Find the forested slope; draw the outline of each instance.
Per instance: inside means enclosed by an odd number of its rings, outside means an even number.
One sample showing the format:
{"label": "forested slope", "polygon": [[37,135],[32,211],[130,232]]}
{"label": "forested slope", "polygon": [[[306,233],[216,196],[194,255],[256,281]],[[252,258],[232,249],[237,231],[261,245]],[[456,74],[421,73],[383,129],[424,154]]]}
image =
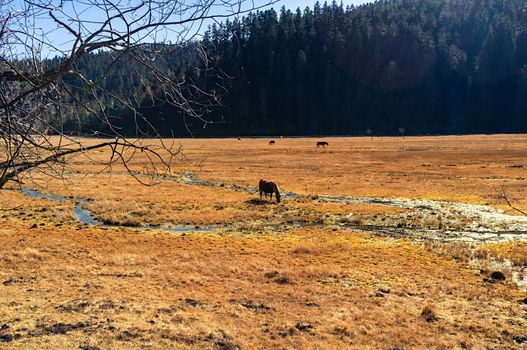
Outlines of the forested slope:
{"label": "forested slope", "polygon": [[[396,134],[402,126],[410,134],[527,132],[527,2],[520,0],[387,0],[354,8],[336,4],[317,4],[303,10],[269,10],[252,14],[240,19],[213,26],[205,35],[202,43],[212,61],[210,68],[224,73],[220,85],[228,87],[222,99],[223,106],[214,108],[205,116],[208,120],[225,122],[209,125],[204,130],[198,120],[189,120],[191,129],[198,135],[259,135],[364,134],[368,128],[375,134]],[[165,133],[188,134],[181,121],[182,117],[172,106],[155,104],[144,109],[153,124]],[[128,70],[125,74],[114,73],[119,93],[133,95],[134,82],[119,82],[119,78],[134,79]],[[172,63],[169,56],[165,64],[176,74],[196,74],[195,66]],[[199,82],[204,89],[216,89],[219,81],[210,77]],[[126,117],[120,122],[125,128],[130,121],[125,111],[117,111],[118,115]]]}

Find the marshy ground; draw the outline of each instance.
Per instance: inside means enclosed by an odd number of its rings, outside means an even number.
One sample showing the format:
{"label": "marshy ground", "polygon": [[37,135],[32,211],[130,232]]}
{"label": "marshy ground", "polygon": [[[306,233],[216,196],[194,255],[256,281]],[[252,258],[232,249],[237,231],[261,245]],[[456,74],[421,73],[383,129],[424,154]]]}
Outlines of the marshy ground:
{"label": "marshy ground", "polygon": [[[316,148],[317,139],[276,139],[276,145],[268,145],[268,139],[180,140],[186,160],[176,163],[170,174],[157,179],[157,186],[142,186],[118,168],[96,176],[101,167],[91,159],[76,159],[63,181],[27,181],[25,186],[69,200],[31,198],[15,189],[0,191],[0,348],[140,349],[193,348],[215,349],[292,348],[416,349],[420,348],[505,349],[527,347],[527,231],[527,220],[510,209],[503,200],[502,187],[516,207],[527,208],[527,136],[486,136],[397,138],[328,138],[329,148]],[[259,178],[277,181],[284,195],[281,204],[260,200],[255,191]],[[93,226],[79,222],[73,210],[79,199],[85,200],[83,207],[105,225]],[[505,281],[490,277],[494,271],[503,272]],[[138,159],[134,165],[140,173],[146,165]]]}

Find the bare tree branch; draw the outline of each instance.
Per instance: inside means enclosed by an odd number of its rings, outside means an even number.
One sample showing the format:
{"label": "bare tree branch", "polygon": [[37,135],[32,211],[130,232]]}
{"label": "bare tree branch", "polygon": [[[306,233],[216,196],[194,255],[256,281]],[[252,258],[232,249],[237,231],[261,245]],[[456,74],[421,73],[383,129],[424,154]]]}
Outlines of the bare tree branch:
{"label": "bare tree branch", "polygon": [[[67,165],[77,154],[89,157],[90,151],[108,148],[109,157],[103,161],[95,157],[89,159],[107,169],[119,165],[142,183],[149,184],[132,168],[132,160],[139,155],[147,159],[149,169],[154,175],[168,171],[182,149],[174,144],[161,139],[161,134],[141,111],[141,98],[149,97],[152,105],[169,104],[177,109],[184,120],[192,118],[206,126],[211,123],[206,114],[212,106],[220,103],[221,95],[216,91],[204,91],[192,78],[163,71],[156,62],[167,56],[195,50],[202,72],[207,74],[209,58],[198,40],[202,28],[208,23],[253,11],[275,3],[280,0],[132,0],[128,1],[110,0],[0,0],[0,188],[10,181],[20,181],[21,174],[33,171],[52,177],[63,177]],[[142,82],[143,96],[123,96],[105,88],[105,82],[116,67],[133,61],[140,66],[144,75]],[[103,140],[97,142],[72,136],[65,131],[65,122],[74,115],[77,119],[94,118],[105,126],[105,132],[96,136],[112,137],[113,141]],[[82,70],[82,62],[92,54],[107,54],[109,58],[98,77],[86,77]],[[135,125],[135,136],[129,139],[111,112],[116,109],[130,111]],[[142,140],[151,137],[159,138],[155,143]]]}
{"label": "bare tree branch", "polygon": [[527,216],[527,211],[524,210],[516,207],[512,204],[507,195],[504,186],[501,187],[502,191],[502,196],[506,202],[509,207],[514,210],[522,214]]}

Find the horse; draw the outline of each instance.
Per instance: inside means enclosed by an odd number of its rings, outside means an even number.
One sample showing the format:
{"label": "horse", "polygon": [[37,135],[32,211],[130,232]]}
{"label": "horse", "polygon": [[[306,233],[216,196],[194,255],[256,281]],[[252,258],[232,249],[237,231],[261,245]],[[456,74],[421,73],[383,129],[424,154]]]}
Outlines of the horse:
{"label": "horse", "polygon": [[324,141],[318,141],[317,144],[317,149],[318,147],[322,147],[324,148],[325,146],[329,146],[328,142]]}
{"label": "horse", "polygon": [[275,140],[270,140],[269,143],[269,145],[274,145],[275,144]]}
{"label": "horse", "polygon": [[267,199],[267,194],[270,194],[270,199],[272,200],[273,193],[275,193],[277,202],[280,203],[281,196],[277,186],[274,182],[261,179],[259,182],[259,190],[260,198],[262,198],[262,192]]}

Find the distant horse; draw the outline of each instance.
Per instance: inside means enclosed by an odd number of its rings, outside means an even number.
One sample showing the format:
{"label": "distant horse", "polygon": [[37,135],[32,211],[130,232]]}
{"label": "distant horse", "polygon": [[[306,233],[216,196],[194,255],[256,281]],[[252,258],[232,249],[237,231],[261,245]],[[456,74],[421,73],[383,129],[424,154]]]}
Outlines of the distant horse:
{"label": "distant horse", "polygon": [[237,138],[239,142],[240,141],[243,139],[240,137]]}
{"label": "distant horse", "polygon": [[324,148],[325,146],[329,146],[328,142],[324,141],[321,141],[317,142],[317,149],[318,147],[322,147]]}
{"label": "distant horse", "polygon": [[269,145],[274,145],[275,144],[275,140],[270,140],[269,143]]}
{"label": "distant horse", "polygon": [[262,192],[267,199],[267,194],[270,194],[270,199],[272,200],[273,193],[275,193],[277,202],[279,203],[281,198],[281,196],[277,186],[274,182],[261,179],[259,182],[259,189],[260,199],[262,196]]}

